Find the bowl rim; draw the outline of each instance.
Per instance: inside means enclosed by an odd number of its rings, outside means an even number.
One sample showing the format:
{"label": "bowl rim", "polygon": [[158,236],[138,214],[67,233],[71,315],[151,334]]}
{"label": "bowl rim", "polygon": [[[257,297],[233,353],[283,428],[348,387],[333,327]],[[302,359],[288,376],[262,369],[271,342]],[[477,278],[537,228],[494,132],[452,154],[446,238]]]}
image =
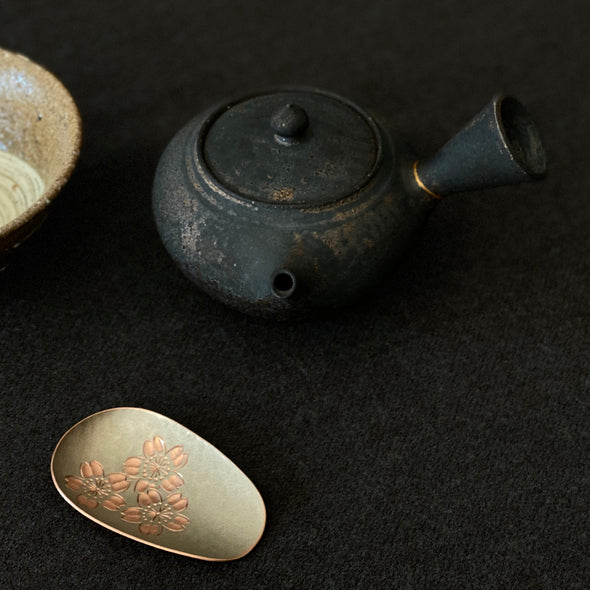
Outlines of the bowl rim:
{"label": "bowl rim", "polygon": [[76,165],[80,152],[82,137],[82,128],[81,117],[77,106],[71,94],[60,80],[52,73],[44,67],[21,53],[15,52],[0,48],[0,70],[3,66],[4,59],[8,59],[10,65],[19,64],[26,65],[27,69],[34,72],[37,76],[48,81],[62,93],[64,110],[68,112],[71,118],[72,142],[71,149],[67,153],[60,173],[51,185],[47,186],[39,198],[20,214],[5,224],[0,226],[0,251],[2,247],[2,241],[34,219],[50,205],[69,179]]}

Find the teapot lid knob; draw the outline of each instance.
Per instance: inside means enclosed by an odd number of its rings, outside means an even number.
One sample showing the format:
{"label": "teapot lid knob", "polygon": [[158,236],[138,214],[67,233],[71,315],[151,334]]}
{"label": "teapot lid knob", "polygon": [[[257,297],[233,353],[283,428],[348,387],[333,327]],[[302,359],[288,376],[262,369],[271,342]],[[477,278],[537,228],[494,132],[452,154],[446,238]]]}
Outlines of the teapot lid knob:
{"label": "teapot lid knob", "polygon": [[297,104],[289,103],[278,108],[273,114],[270,121],[271,127],[280,141],[291,142],[304,134],[309,124],[309,119],[305,110]]}

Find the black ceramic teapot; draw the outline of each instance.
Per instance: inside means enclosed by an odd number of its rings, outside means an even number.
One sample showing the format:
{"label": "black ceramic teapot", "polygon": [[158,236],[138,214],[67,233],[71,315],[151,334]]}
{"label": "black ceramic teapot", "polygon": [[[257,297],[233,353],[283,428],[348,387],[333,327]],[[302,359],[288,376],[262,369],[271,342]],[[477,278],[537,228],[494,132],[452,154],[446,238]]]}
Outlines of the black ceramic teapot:
{"label": "black ceramic teapot", "polygon": [[446,194],[519,182],[540,177],[545,173],[545,155],[536,127],[522,105],[512,97],[498,96],[433,157],[420,161],[407,145],[354,103],[324,91],[292,89],[257,94],[222,104],[196,117],[174,137],[159,161],[153,189],[153,211],[163,243],[182,270],[207,293],[244,312],[280,318],[296,317],[349,303],[390,271],[434,205]]}

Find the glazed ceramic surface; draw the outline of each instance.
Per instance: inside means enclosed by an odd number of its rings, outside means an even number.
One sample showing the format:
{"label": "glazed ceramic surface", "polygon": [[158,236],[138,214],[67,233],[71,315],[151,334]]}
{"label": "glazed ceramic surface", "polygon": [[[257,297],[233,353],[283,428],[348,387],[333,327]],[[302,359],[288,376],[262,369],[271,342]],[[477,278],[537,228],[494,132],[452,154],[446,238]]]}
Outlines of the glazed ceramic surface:
{"label": "glazed ceramic surface", "polygon": [[41,224],[47,214],[47,208],[69,178],[79,155],[81,136],[81,126],[79,114],[73,99],[61,83],[50,73],[24,56],[0,49],[0,262]]}
{"label": "glazed ceramic surface", "polygon": [[160,414],[139,408],[115,408],[92,415],[72,427],[57,444],[51,463],[53,481],[59,492],[69,504],[88,518],[115,532],[160,549],[210,561],[226,561],[242,557],[256,545],[264,530],[266,517],[265,506],[257,489],[241,470],[217,449],[187,428]]}

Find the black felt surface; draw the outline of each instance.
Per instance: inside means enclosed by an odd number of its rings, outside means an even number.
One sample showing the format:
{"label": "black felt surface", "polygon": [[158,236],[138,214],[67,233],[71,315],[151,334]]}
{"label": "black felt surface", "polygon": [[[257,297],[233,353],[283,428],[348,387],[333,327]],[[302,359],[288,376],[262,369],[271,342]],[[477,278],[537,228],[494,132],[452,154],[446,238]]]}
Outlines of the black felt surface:
{"label": "black felt surface", "polygon": [[[586,2],[367,1],[274,3],[269,1],[53,2],[5,0],[0,6],[1,45],[43,63],[63,81],[79,104],[85,131],[80,163],[44,227],[20,251],[0,277],[1,506],[0,577],[5,587],[256,588],[586,588],[590,583],[589,549],[590,217],[588,30],[590,11]],[[316,86],[345,95],[393,122],[423,154],[436,149],[500,89],[516,94],[529,108],[542,131],[551,169],[544,182],[447,198],[433,213],[420,240],[394,274],[362,302],[332,318],[295,324],[274,324],[240,315],[198,293],[173,265],[159,240],[150,211],[151,182],[158,157],[173,134],[192,116],[227,95],[286,84]],[[251,477],[266,501],[269,522],[260,544],[243,560],[224,564],[206,563],[158,551],[109,532],[74,512],[55,491],[48,471],[52,449],[67,428],[91,413],[121,404],[149,408],[174,418],[217,446]]]}

